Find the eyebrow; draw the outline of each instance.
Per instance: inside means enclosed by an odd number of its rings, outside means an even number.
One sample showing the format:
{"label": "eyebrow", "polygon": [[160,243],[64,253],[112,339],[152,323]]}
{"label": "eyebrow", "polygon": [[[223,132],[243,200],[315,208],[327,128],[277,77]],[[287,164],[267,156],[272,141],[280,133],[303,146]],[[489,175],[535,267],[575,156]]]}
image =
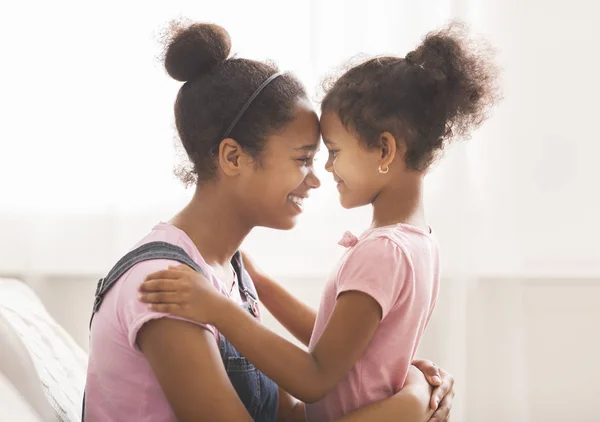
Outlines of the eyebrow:
{"label": "eyebrow", "polygon": [[323,142],[324,142],[326,146],[334,145],[336,143],[330,140],[324,139],[323,138]]}
{"label": "eyebrow", "polygon": [[317,144],[308,144],[310,145],[305,145],[294,149],[304,151],[308,152],[317,151],[319,150],[319,145]]}

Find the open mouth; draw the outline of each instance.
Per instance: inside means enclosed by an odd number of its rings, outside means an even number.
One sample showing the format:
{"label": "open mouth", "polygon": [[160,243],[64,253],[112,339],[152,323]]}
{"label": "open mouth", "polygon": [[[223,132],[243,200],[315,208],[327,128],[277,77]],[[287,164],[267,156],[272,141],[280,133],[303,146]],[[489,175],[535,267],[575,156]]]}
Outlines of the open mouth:
{"label": "open mouth", "polygon": [[303,208],[303,203],[305,198],[304,198],[300,196],[290,194],[289,196],[288,194],[288,200],[293,203],[296,208],[301,212],[302,212]]}

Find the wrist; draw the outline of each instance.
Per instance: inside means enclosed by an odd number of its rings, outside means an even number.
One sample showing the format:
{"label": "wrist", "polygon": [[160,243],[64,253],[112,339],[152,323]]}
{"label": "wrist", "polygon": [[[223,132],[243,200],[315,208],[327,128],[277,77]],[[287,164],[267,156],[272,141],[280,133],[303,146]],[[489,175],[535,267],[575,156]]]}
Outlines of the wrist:
{"label": "wrist", "polygon": [[213,325],[219,329],[221,329],[224,321],[226,317],[229,313],[232,306],[234,305],[237,307],[233,301],[223,294],[219,294],[215,295],[211,312],[209,312],[210,318],[207,322],[211,325]]}

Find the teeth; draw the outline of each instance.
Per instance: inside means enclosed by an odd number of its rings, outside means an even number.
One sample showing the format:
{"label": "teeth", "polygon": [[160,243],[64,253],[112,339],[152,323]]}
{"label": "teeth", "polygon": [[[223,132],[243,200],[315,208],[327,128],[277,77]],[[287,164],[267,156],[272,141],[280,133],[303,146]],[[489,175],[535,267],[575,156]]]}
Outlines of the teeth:
{"label": "teeth", "polygon": [[289,195],[289,199],[293,202],[300,207],[302,207],[303,203],[303,198],[293,195]]}

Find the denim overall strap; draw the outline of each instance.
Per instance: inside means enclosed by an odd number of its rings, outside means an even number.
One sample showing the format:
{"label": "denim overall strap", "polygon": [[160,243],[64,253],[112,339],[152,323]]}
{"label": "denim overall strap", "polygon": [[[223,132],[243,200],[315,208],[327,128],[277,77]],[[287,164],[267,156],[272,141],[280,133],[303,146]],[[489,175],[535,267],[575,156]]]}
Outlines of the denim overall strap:
{"label": "denim overall strap", "polygon": [[241,296],[244,301],[244,306],[254,317],[259,318],[258,297],[257,293],[254,288],[254,286],[244,269],[241,253],[237,251],[232,258],[231,263],[238,277],[238,283]]}
{"label": "denim overall strap", "polygon": [[138,263],[149,260],[160,259],[165,259],[177,261],[190,267],[208,279],[205,273],[199,266],[181,247],[165,242],[156,241],[145,244],[131,251],[118,261],[105,277],[100,279],[97,285],[90,324],[90,329],[94,315],[98,310],[106,293],[111,289],[115,282],[119,280],[125,273]]}

